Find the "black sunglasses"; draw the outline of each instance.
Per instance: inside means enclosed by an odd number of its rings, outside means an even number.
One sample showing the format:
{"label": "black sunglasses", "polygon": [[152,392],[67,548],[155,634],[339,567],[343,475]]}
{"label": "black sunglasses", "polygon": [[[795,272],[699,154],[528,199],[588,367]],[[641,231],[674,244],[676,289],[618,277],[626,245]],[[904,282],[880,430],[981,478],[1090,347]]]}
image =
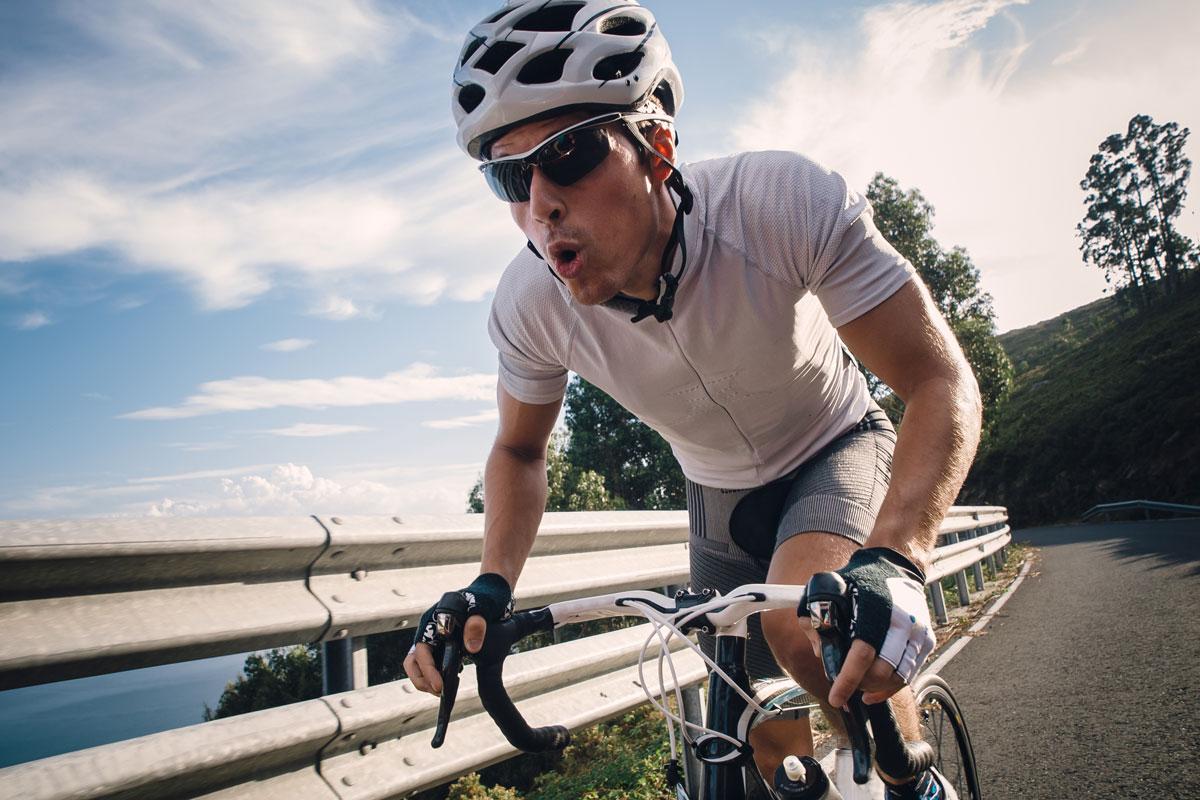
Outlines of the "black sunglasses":
{"label": "black sunglasses", "polygon": [[615,122],[621,122],[643,146],[649,147],[633,123],[650,120],[671,121],[668,117],[652,114],[631,114],[624,112],[612,112],[588,119],[557,132],[524,153],[487,161],[479,166],[490,188],[501,200],[511,203],[527,202],[530,198],[533,167],[538,167],[546,178],[560,186],[568,186],[583,178],[605,160],[612,148],[611,139],[601,128]]}

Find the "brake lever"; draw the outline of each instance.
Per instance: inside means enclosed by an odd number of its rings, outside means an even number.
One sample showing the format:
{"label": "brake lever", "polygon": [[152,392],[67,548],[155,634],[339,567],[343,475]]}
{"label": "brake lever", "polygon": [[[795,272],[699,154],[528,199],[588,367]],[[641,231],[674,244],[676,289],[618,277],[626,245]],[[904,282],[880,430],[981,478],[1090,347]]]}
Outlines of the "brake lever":
{"label": "brake lever", "polygon": [[[851,644],[849,633],[851,616],[847,587],[843,578],[835,573],[815,573],[807,587],[806,603],[813,626],[820,636],[822,661],[826,676],[831,682],[835,681],[842,668]],[[872,761],[872,743],[867,731],[867,716],[861,690],[856,690],[849,699],[845,710],[841,710],[851,747],[855,783],[864,784],[868,782]]]}
{"label": "brake lever", "polygon": [[440,748],[444,742],[460,683],[463,653],[462,629],[465,623],[468,604],[461,592],[449,592],[444,594],[435,607],[434,620],[438,635],[443,638],[444,644],[439,672],[442,678],[443,688],[441,693],[436,728],[430,745],[434,748]]}

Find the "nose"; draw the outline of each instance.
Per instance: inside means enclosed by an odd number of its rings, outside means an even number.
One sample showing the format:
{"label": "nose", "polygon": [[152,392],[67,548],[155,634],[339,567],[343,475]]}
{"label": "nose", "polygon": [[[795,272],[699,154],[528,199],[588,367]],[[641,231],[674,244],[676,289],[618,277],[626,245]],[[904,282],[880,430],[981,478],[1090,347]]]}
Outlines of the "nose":
{"label": "nose", "polygon": [[530,190],[530,212],[534,220],[541,223],[560,222],[565,215],[565,204],[560,187],[546,177],[536,165],[532,170]]}

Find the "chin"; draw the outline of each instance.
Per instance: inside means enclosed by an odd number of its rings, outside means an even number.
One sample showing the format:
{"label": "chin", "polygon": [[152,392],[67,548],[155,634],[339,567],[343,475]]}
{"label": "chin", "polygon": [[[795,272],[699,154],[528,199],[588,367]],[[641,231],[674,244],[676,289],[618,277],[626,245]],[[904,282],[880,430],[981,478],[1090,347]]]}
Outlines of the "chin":
{"label": "chin", "polygon": [[579,285],[574,282],[569,282],[568,287],[574,299],[581,304],[590,306],[604,303],[616,295],[618,291],[609,287],[586,285]]}

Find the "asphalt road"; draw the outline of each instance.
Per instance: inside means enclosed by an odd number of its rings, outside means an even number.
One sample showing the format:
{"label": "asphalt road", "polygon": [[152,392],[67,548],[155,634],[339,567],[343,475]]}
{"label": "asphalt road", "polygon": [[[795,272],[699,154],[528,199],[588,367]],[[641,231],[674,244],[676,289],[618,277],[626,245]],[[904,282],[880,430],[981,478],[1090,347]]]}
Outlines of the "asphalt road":
{"label": "asphalt road", "polygon": [[1200,798],[1200,519],[1054,527],[1014,531],[1014,538],[1039,548],[1031,572],[993,622],[941,671],[956,692],[973,737],[986,800],[1088,798]]}

